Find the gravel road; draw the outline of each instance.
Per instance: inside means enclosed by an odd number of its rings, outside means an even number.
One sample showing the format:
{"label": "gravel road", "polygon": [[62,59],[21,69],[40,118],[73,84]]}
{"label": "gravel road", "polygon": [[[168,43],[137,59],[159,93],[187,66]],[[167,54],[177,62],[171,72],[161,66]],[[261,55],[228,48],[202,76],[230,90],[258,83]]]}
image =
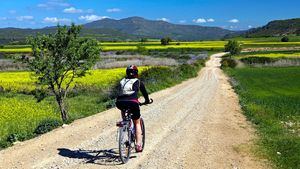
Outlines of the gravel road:
{"label": "gravel road", "polygon": [[206,67],[200,71],[198,77],[191,79],[171,88],[150,95],[156,101],[151,105],[142,107],[141,110],[146,126],[146,141],[144,153],[133,153],[131,158],[127,164],[121,166],[117,152],[117,142],[116,138],[117,132],[116,121],[121,118],[118,109],[111,109],[93,116],[78,120],[67,126],[62,127],[41,136],[15,145],[0,152],[0,169],[17,168],[69,168],[73,169],[82,168],[166,168],[174,169],[179,168],[197,168],[218,169],[233,168],[231,169],[254,168],[266,168],[265,162],[254,158],[251,154],[249,150],[255,137],[253,128],[245,119],[241,112],[236,94],[232,90],[227,78],[220,69],[220,57],[223,53],[212,55],[210,60],[206,63]]}

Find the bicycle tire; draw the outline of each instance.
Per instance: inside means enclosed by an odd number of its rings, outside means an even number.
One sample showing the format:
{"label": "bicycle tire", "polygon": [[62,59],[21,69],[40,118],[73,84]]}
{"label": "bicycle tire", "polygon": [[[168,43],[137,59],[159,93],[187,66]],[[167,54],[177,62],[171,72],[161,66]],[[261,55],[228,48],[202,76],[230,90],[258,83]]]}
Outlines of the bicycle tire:
{"label": "bicycle tire", "polygon": [[119,155],[121,160],[123,164],[127,163],[130,157],[131,151],[131,140],[130,142],[131,134],[129,130],[128,131],[128,126],[124,126],[120,128],[119,129]]}
{"label": "bicycle tire", "polygon": [[144,121],[141,117],[140,124],[141,122],[142,136],[142,150],[144,150],[145,142],[146,135],[145,132],[145,128]]}

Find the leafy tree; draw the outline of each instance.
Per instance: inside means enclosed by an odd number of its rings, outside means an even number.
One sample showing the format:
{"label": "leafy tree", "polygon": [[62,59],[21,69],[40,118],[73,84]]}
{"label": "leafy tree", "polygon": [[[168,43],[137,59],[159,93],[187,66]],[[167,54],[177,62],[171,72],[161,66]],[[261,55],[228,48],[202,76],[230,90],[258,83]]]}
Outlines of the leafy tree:
{"label": "leafy tree", "polygon": [[234,40],[229,40],[227,44],[225,46],[225,52],[230,52],[231,55],[235,55],[240,54],[240,53],[242,49],[242,48],[238,41]]}
{"label": "leafy tree", "polygon": [[81,27],[73,24],[69,28],[65,26],[62,27],[58,25],[56,33],[47,35],[38,35],[35,37],[29,37],[27,40],[32,49],[32,58],[28,60],[29,68],[34,72],[38,79],[37,83],[41,88],[46,87],[54,94],[61,113],[62,119],[65,123],[68,119],[68,115],[66,107],[66,97],[71,85],[74,81],[75,78],[84,76],[87,72],[95,63],[99,57],[100,49],[96,40],[85,38],[80,38],[79,35]]}
{"label": "leafy tree", "polygon": [[169,37],[165,37],[161,39],[161,45],[169,45],[169,43],[173,40]]}
{"label": "leafy tree", "polygon": [[289,42],[289,38],[286,36],[285,36],[281,38],[281,42]]}
{"label": "leafy tree", "polygon": [[146,38],[141,38],[140,42],[143,43],[148,42],[148,39]]}

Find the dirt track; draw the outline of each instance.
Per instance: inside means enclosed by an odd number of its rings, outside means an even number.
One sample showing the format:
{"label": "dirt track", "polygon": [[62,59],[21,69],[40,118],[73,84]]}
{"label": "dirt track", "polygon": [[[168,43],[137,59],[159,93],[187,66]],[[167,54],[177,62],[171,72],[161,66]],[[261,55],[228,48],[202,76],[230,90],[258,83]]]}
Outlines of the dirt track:
{"label": "dirt track", "polygon": [[134,153],[129,162],[125,165],[121,165],[116,154],[117,150],[116,131],[115,123],[120,117],[117,109],[112,109],[84,119],[78,120],[68,126],[56,130],[39,137],[16,145],[0,152],[0,168],[73,168],[171,168],[214,168],[218,169],[229,168],[266,168],[263,163],[252,158],[249,152],[248,148],[254,138],[253,130],[241,113],[237,98],[227,80],[227,78],[219,68],[220,57],[222,54],[212,55],[206,66],[202,69],[197,78],[191,79],[177,86],[155,93],[151,95],[155,102],[154,104],[142,107],[142,115],[146,124],[146,144],[144,152],[139,154]]}

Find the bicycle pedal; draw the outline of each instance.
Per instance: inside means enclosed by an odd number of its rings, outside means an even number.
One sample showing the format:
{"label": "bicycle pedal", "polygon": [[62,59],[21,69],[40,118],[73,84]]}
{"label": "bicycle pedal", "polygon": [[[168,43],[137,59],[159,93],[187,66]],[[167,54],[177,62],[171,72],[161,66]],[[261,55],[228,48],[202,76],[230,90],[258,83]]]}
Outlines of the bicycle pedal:
{"label": "bicycle pedal", "polygon": [[120,122],[116,122],[116,126],[119,127],[123,127],[124,125],[121,120]]}

